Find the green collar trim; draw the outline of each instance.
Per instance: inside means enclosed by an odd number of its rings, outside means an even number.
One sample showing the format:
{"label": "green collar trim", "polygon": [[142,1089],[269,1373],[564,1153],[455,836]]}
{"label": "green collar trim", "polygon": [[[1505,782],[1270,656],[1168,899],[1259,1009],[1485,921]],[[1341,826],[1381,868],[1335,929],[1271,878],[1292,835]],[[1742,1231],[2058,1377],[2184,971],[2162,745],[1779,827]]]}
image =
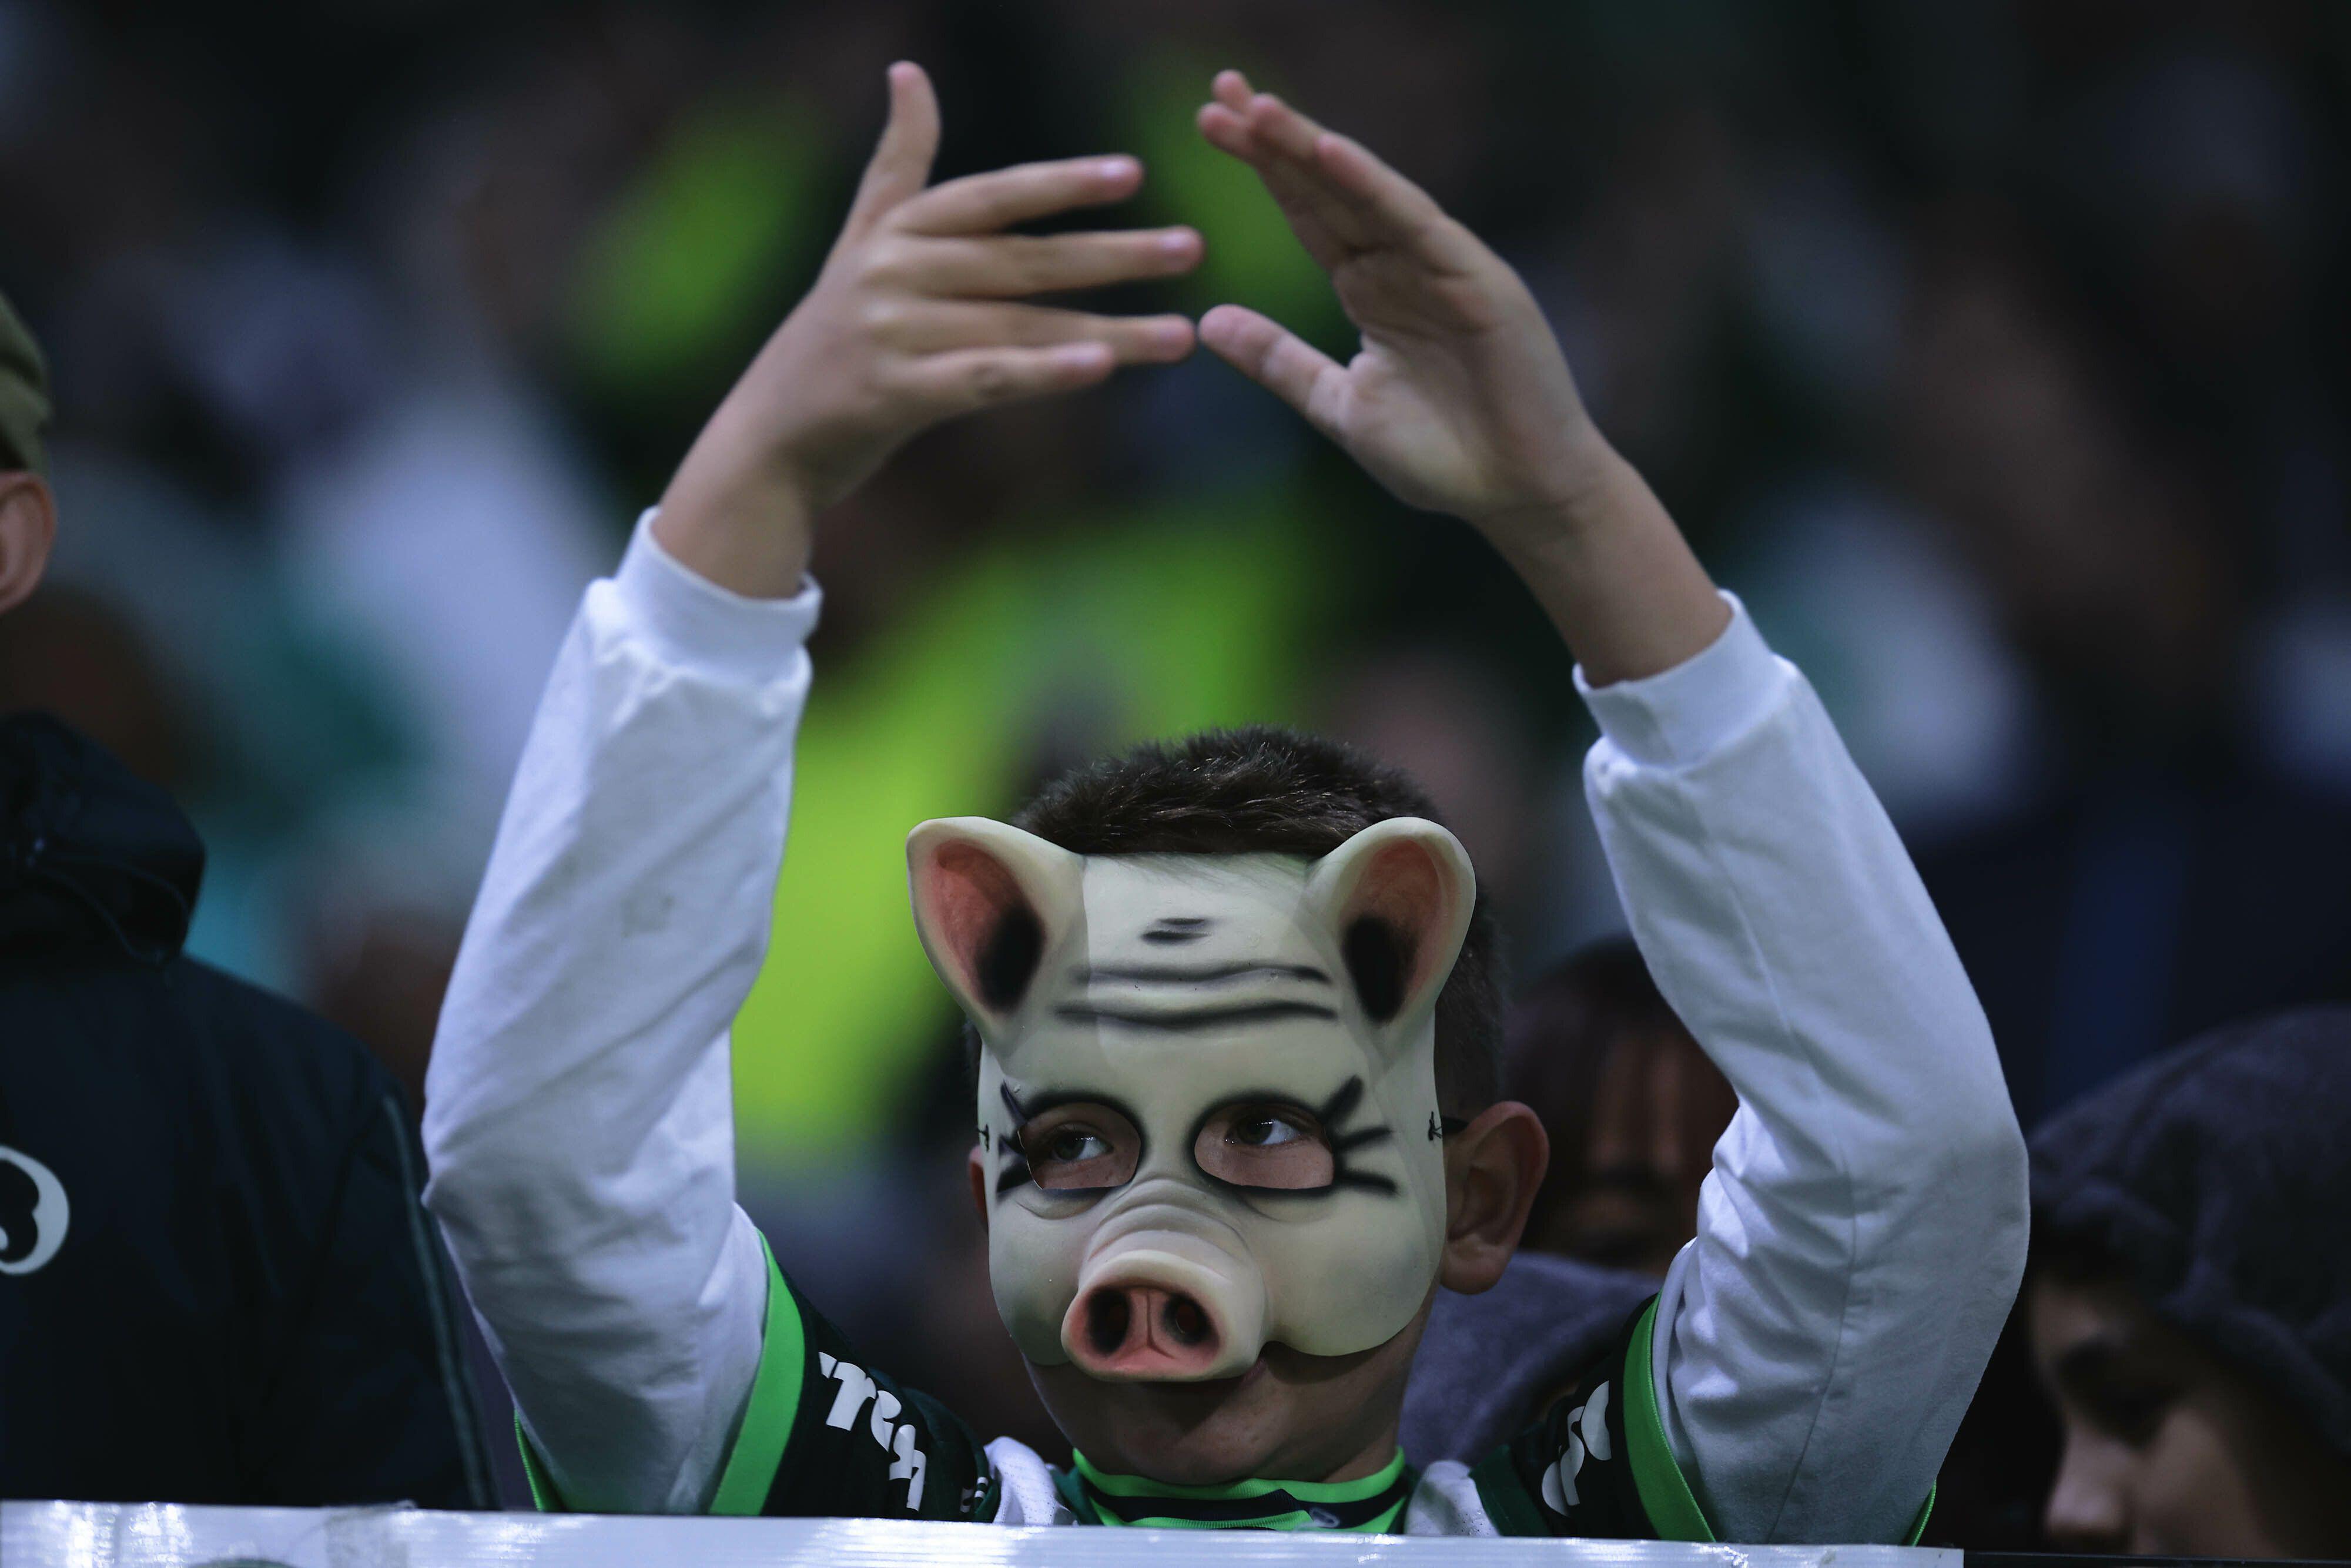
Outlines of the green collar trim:
{"label": "green collar trim", "polygon": [[1192,1500],[1222,1500],[1264,1497],[1279,1490],[1303,1501],[1340,1502],[1364,1500],[1390,1488],[1407,1469],[1400,1448],[1385,1467],[1371,1475],[1353,1480],[1314,1483],[1248,1479],[1213,1486],[1182,1486],[1102,1471],[1081,1453],[1073,1453],[1074,1469],[1092,1490],[1123,1498],[1154,1498]]}
{"label": "green collar trim", "polygon": [[1171,1528],[1238,1528],[1382,1531],[1392,1526],[1402,1512],[1417,1478],[1399,1450],[1385,1467],[1368,1477],[1336,1482],[1291,1482],[1252,1478],[1217,1486],[1180,1486],[1102,1471],[1081,1454],[1074,1454],[1069,1485],[1062,1489],[1081,1517],[1100,1524]]}

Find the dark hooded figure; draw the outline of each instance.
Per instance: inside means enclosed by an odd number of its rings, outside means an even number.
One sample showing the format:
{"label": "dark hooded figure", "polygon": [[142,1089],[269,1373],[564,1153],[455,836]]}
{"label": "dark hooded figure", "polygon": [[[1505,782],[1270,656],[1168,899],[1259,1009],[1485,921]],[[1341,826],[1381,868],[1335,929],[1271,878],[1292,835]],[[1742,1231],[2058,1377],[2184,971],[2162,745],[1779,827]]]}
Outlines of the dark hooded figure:
{"label": "dark hooded figure", "polygon": [[[412,1500],[440,1507],[485,1506],[488,1492],[446,1277],[417,1199],[422,1163],[400,1089],[357,1042],[324,1022],[181,954],[204,867],[204,846],[171,798],[94,742],[49,716],[0,716],[0,1497],[298,1505]],[[0,613],[26,597],[39,579],[57,525],[40,449],[47,400],[39,353],[0,298]]]}
{"label": "dark hooded figure", "polygon": [[2351,1556],[2351,1007],[2323,1007],[2270,1016],[2211,1031],[2075,1103],[2032,1139],[2034,1239],[2027,1302],[2035,1360],[2061,1410],[2064,1454],[2044,1514],[2049,1533],[2068,1548],[2140,1554],[2321,1558]]}

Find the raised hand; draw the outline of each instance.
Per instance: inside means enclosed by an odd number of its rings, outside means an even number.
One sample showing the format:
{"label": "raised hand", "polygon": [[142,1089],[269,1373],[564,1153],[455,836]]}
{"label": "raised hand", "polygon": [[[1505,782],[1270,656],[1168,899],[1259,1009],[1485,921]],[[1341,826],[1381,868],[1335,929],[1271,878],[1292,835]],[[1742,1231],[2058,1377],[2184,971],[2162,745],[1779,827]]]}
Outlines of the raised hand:
{"label": "raised hand", "polygon": [[1306,248],[1328,272],[1363,346],[1343,366],[1253,309],[1221,304],[1201,319],[1201,340],[1292,405],[1406,504],[1458,516],[1479,528],[1516,567],[1598,682],[1658,672],[1698,651],[1718,635],[1729,614],[1662,507],[1592,424],[1558,343],[1527,287],[1511,268],[1425,193],[1356,141],[1327,131],[1271,94],[1256,92],[1238,70],[1219,73],[1197,121],[1207,141],[1256,170]]}
{"label": "raised hand", "polygon": [[1120,318],[1021,302],[1024,297],[1172,276],[1197,265],[1201,241],[1189,227],[1030,236],[1002,232],[1012,225],[1132,195],[1143,174],[1132,157],[1091,157],[1030,164],[928,185],[940,132],[937,104],[926,75],[905,62],[890,68],[890,117],[843,227],[815,285],[769,340],[704,428],[665,493],[656,531],[666,549],[705,578],[741,593],[769,598],[795,592],[807,559],[812,514],[845,496],[906,440],[933,423],[987,406],[1099,383],[1121,364],[1179,361],[1193,346],[1193,326],[1182,316]]}
{"label": "raised hand", "polygon": [[1593,432],[1565,361],[1532,297],[1513,270],[1426,194],[1354,141],[1325,130],[1272,94],[1255,92],[1238,70],[1221,72],[1197,121],[1210,142],[1255,168],[1309,252],[1330,274],[1343,306],[1362,334],[1363,349],[1343,366],[1252,309],[1221,305],[1201,320],[1203,341],[1292,404],[1407,504],[1457,515],[1482,527],[1558,501],[1580,481]]}

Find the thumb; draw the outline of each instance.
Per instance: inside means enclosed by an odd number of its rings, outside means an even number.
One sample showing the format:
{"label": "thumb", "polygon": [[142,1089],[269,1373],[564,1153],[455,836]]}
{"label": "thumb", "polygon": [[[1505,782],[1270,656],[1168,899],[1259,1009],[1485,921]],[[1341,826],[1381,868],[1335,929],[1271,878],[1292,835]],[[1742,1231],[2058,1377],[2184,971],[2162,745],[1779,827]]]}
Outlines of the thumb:
{"label": "thumb", "polygon": [[1325,435],[1344,443],[1343,402],[1347,386],[1346,371],[1327,355],[1255,310],[1226,303],[1214,308],[1199,320],[1199,337],[1213,351],[1287,402]]}
{"label": "thumb", "polygon": [[926,72],[912,62],[901,61],[889,68],[890,111],[882,136],[862,178],[846,225],[852,230],[870,226],[891,210],[922,190],[927,183],[941,133],[937,101]]}

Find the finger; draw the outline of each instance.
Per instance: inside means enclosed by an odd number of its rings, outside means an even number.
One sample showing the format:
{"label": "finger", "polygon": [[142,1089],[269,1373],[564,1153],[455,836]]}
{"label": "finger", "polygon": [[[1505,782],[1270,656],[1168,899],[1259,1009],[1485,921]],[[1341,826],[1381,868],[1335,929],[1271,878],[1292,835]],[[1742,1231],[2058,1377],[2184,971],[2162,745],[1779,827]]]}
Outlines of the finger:
{"label": "finger", "polygon": [[1259,139],[1250,127],[1247,109],[1237,110],[1223,102],[1212,102],[1203,105],[1196,114],[1196,123],[1211,144],[1263,172],[1270,165],[1279,162],[1283,155],[1270,143]]}
{"label": "finger", "polygon": [[1142,180],[1140,164],[1131,157],[1117,155],[1034,163],[948,181],[905,202],[893,215],[897,225],[913,233],[945,235],[987,232],[1049,216],[1071,208],[1115,202],[1133,194]]}
{"label": "finger", "polygon": [[1326,268],[1335,267],[1350,255],[1369,246],[1372,236],[1353,211],[1275,147],[1255,135],[1245,114],[1220,101],[1204,105],[1196,116],[1199,128],[1210,144],[1252,166],[1306,248]]}
{"label": "finger", "polygon": [[1259,313],[1238,305],[1220,305],[1201,319],[1199,339],[1221,357],[1284,400],[1326,434],[1338,435],[1346,372],[1330,358]]}
{"label": "finger", "polygon": [[1041,347],[1081,342],[1107,344],[1118,363],[1167,363],[1184,358],[1192,349],[1196,335],[1191,320],[1180,315],[1120,317],[1015,303],[938,301],[910,308],[884,334],[892,346],[908,353],[928,354],[989,347]]}
{"label": "finger", "polygon": [[1261,142],[1270,145],[1315,193],[1353,214],[1365,230],[1391,241],[1417,239],[1443,221],[1442,208],[1421,189],[1352,139],[1329,131],[1271,93],[1257,94],[1246,117],[1250,132]]}
{"label": "finger", "polygon": [[1326,131],[1316,143],[1315,166],[1343,199],[1350,199],[1357,211],[1399,236],[1422,241],[1447,232],[1450,226],[1441,205],[1424,190],[1353,138]]}
{"label": "finger", "polygon": [[846,226],[861,230],[920,192],[927,182],[940,137],[940,119],[935,96],[926,73],[913,62],[900,61],[889,68],[890,112],[882,135],[862,180]]}
{"label": "finger", "polygon": [[1006,235],[927,239],[916,242],[900,281],[916,292],[935,296],[998,298],[1088,288],[1169,277],[1192,269],[1203,252],[1198,234],[1186,226],[1169,229],[1096,232],[1042,236]]}
{"label": "finger", "polygon": [[1239,70],[1228,68],[1217,73],[1212,81],[1212,95],[1217,102],[1238,112],[1245,112],[1255,92],[1245,74]]}
{"label": "finger", "polygon": [[974,349],[927,356],[911,362],[899,372],[900,390],[943,418],[992,405],[1076,390],[1102,382],[1116,366],[1115,354],[1105,345],[1094,341],[1046,347]]}
{"label": "finger", "polygon": [[1253,132],[1276,151],[1300,162],[1311,163],[1317,141],[1327,132],[1322,126],[1273,93],[1262,92],[1253,95],[1245,112]]}

